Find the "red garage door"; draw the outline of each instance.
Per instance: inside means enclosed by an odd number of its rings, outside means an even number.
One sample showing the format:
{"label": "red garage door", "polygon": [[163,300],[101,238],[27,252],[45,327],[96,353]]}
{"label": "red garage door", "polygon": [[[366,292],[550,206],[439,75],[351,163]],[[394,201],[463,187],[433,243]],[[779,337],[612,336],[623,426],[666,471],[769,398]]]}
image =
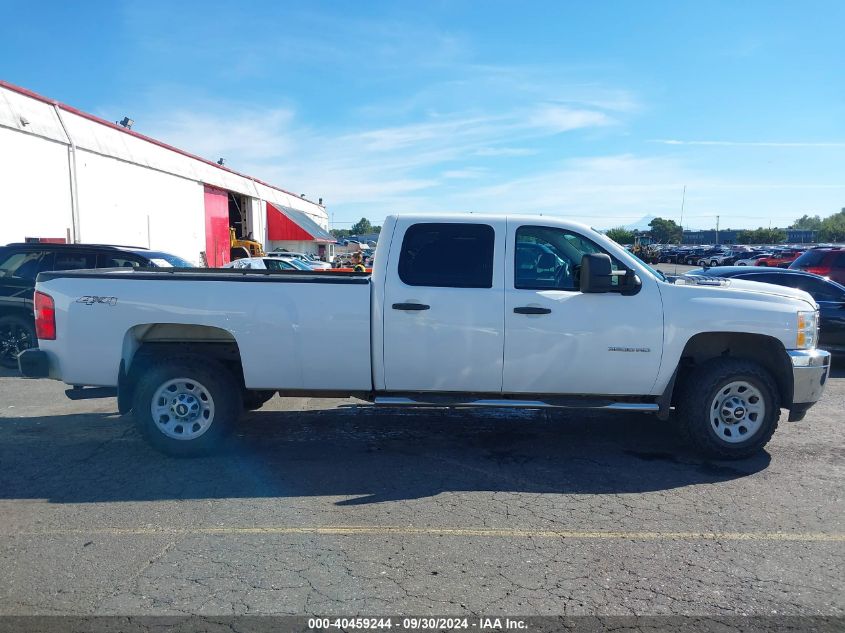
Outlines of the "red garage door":
{"label": "red garage door", "polygon": [[206,185],[204,189],[205,214],[206,252],[207,263],[211,267],[218,267],[222,266],[230,261],[229,215],[228,208],[228,196],[226,191]]}

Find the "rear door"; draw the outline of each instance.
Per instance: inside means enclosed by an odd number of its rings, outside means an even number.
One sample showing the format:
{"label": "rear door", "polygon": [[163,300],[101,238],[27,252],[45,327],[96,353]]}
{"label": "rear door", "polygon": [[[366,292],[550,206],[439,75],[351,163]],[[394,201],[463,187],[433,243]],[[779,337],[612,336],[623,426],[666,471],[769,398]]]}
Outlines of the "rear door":
{"label": "rear door", "polygon": [[384,354],[385,386],[388,391],[426,391],[499,393],[501,389],[504,341],[503,328],[503,301],[504,219],[473,222],[450,221],[414,222],[400,218],[397,223],[394,241],[390,251],[384,297]]}

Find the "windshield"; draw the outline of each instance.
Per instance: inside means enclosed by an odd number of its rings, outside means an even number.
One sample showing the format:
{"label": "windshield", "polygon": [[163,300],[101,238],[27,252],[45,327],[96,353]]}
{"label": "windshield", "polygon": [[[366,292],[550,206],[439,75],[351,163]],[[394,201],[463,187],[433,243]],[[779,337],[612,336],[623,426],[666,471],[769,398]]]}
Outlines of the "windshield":
{"label": "windshield", "polygon": [[808,251],[802,255],[796,260],[795,265],[797,266],[816,267],[820,265],[824,262],[827,253],[823,251]]}

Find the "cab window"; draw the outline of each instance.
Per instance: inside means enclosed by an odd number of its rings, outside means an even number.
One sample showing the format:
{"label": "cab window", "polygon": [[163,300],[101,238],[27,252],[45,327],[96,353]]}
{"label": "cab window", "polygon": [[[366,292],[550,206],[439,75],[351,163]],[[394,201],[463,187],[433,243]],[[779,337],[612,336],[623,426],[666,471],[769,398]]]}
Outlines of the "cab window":
{"label": "cab window", "polygon": [[420,223],[410,226],[404,236],[398,267],[399,276],[402,282],[410,286],[453,287],[458,288],[492,288],[495,231],[492,226],[483,224],[449,223]]}
{"label": "cab window", "polygon": [[[574,291],[579,289],[579,276],[581,260],[584,254],[608,253],[586,237],[568,230],[550,227],[532,226],[522,226],[516,231],[514,282],[515,289],[550,289]],[[624,270],[618,261],[611,256],[613,270]],[[613,284],[618,286],[620,277],[614,277]]]}

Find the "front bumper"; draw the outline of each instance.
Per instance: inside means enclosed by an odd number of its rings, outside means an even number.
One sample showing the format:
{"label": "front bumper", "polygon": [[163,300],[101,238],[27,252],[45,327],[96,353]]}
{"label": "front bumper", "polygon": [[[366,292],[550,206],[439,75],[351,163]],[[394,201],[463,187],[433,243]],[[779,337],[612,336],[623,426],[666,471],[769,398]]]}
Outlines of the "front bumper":
{"label": "front bumper", "polygon": [[830,368],[831,356],[829,351],[814,349],[812,350],[792,350],[788,351],[792,366],[793,378],[793,390],[792,405],[790,409],[790,422],[802,419],[807,410],[822,397]]}

